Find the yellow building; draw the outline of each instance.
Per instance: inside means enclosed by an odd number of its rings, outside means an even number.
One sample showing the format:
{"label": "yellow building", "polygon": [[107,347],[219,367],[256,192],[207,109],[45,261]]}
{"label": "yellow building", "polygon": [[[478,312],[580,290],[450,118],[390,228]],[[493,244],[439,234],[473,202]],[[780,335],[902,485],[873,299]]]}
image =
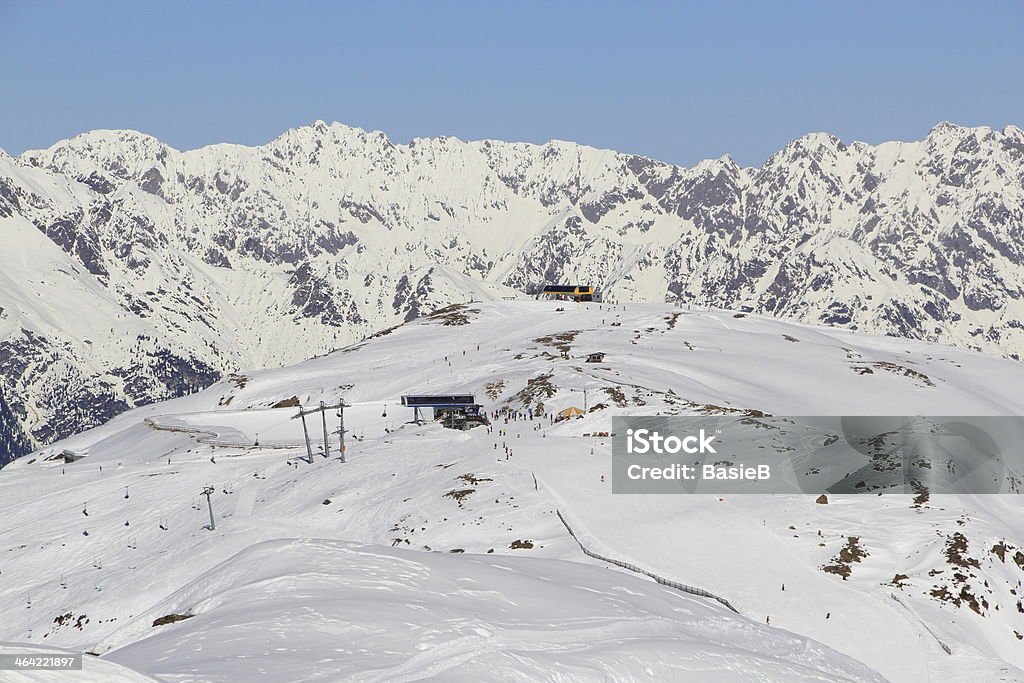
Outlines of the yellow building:
{"label": "yellow building", "polygon": [[541,295],[557,298],[570,298],[579,301],[593,301],[594,291],[593,286],[587,285],[546,285],[542,290]]}

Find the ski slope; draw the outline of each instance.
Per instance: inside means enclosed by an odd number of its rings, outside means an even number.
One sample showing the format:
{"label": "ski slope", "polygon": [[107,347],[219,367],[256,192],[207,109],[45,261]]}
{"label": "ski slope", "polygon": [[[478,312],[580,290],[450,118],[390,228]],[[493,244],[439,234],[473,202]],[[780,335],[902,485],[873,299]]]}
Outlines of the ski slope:
{"label": "ski slope", "polygon": [[[156,683],[157,679],[131,670],[125,666],[106,660],[84,655],[81,670],[4,670],[2,680],[6,683],[92,683],[99,681],[106,683]],[[0,656],[15,656],[30,653],[43,656],[61,657],[67,655],[82,654],[54,647],[31,643],[10,643],[0,642]]]}
{"label": "ski slope", "polygon": [[721,615],[719,610],[697,600],[666,593],[660,586],[628,576],[610,584],[607,570],[594,566],[556,560],[427,553],[319,539],[269,541],[249,547],[169,597],[153,613],[187,606],[201,612],[189,620],[112,652],[111,659],[159,672],[161,677],[178,681],[240,680],[238,671],[252,671],[254,653],[259,653],[258,672],[266,681],[319,680],[407,681],[433,677],[452,681],[616,680],[665,680],[696,673],[704,680],[772,680],[809,681],[873,679],[869,670],[851,665],[831,651],[800,636]]}
{"label": "ski slope", "polygon": [[[815,505],[813,496],[612,496],[609,440],[588,435],[610,430],[612,415],[758,410],[774,414],[1020,414],[1023,370],[1016,362],[930,344],[862,335],[719,310],[502,300],[448,309],[324,356],[288,368],[238,373],[195,395],[130,411],[94,429],[33,453],[0,470],[0,639],[91,651],[164,680],[409,680],[419,677],[476,680],[486,671],[506,680],[668,680],[687,673],[705,680],[1021,680],[1024,676],[1020,582],[1024,571],[1013,559],[1024,545],[1024,514],[1016,496],[936,497],[915,508],[909,496],[833,496],[828,505]],[[584,418],[552,425],[548,419],[516,420],[466,432],[410,423],[401,394],[471,392],[489,409],[542,404],[545,414],[572,406],[589,409]],[[348,463],[340,463],[335,434],[329,452],[307,464],[297,408],[343,398],[354,405],[346,413]],[[741,615],[585,557],[555,512],[563,513],[590,549],[728,598]],[[868,551],[846,579],[823,571],[852,536]],[[204,486],[210,486],[216,530],[209,531]],[[153,620],[174,613],[193,617],[155,628]],[[308,417],[312,442],[319,448],[322,424]],[[55,458],[66,448],[85,456],[71,464]],[[594,350],[607,353],[604,364],[583,361]],[[948,553],[957,533],[964,537],[962,553]],[[337,416],[328,412],[328,431],[337,431]]]}

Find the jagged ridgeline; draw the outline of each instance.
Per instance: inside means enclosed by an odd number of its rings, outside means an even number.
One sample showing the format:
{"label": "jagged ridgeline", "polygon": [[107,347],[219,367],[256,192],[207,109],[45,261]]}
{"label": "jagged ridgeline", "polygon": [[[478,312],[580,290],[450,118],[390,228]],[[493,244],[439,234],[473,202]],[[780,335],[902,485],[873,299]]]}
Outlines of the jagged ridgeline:
{"label": "jagged ridgeline", "polygon": [[1001,131],[939,124],[921,142],[866,145],[816,133],[797,139],[756,168],[740,168],[728,156],[684,168],[641,157],[559,142],[538,145],[439,138],[394,145],[384,134],[317,122],[259,147],[217,145],[183,153],[136,131],[96,131],[17,157],[0,155],[0,271],[0,459],[88,427],[128,407],[190,392],[238,368],[285,364],[318,354],[452,302],[512,296],[550,282],[587,282],[617,300],[674,300],[751,310],[870,332],[932,340],[1016,357],[1022,347],[1024,254],[1024,133],[1012,125]]}

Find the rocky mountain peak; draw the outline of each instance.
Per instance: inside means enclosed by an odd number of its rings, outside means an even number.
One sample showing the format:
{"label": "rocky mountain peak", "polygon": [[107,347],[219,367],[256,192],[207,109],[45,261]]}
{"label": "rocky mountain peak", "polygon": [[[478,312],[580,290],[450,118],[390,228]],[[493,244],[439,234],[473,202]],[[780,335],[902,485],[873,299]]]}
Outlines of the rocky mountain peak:
{"label": "rocky mountain peak", "polygon": [[[1024,137],[1015,125],[999,130],[938,124],[922,142],[870,145],[816,132],[794,140],[757,168],[742,169],[728,156],[686,167],[557,140],[541,145],[433,137],[395,145],[383,133],[319,121],[287,132],[263,146],[220,145],[180,152],[147,135],[130,131],[95,131],[19,157],[0,156],[0,227],[6,240],[35,229],[58,261],[38,271],[16,250],[5,250],[0,263],[13,277],[0,303],[0,380],[10,414],[18,416],[26,439],[39,442],[128,406],[167,396],[239,368],[291,362],[329,350],[438,306],[472,297],[509,296],[555,281],[591,282],[611,299],[743,307],[810,322],[936,341],[1018,358],[1024,345]],[[73,376],[70,400],[82,417],[57,427],[52,418],[63,404],[51,398],[38,408],[58,364]],[[104,336],[57,324],[49,303],[57,279],[69,310],[93,310]]]}

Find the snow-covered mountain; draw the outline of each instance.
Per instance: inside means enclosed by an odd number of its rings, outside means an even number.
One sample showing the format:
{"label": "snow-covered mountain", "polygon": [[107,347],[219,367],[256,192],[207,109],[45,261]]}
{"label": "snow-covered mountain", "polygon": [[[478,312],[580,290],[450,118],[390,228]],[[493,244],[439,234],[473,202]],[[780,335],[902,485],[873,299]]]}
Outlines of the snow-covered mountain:
{"label": "snow-covered mountain", "polygon": [[[1024,681],[1024,606],[1024,512],[1018,496],[830,495],[825,506],[809,495],[611,495],[610,439],[602,437],[616,415],[739,413],[805,414],[1021,415],[1024,363],[932,344],[813,326],[749,314],[654,304],[560,306],[551,302],[497,301],[452,308],[295,366],[233,375],[194,395],[130,410],[103,425],[20,458],[0,472],[0,640],[96,652],[102,659],[166,680],[229,682],[259,680],[629,680]],[[471,392],[489,409],[588,407],[584,418],[555,423],[524,419],[464,432],[407,423],[412,412],[397,405],[400,394]],[[306,458],[295,406],[347,398],[348,462],[339,462],[337,436],[332,437],[330,458]],[[740,613],[585,557],[555,510],[591,551],[725,597]],[[209,486],[216,531],[209,531],[204,486]],[[68,464],[58,456],[67,448],[84,457]],[[584,362],[591,351],[607,352],[603,363]]]}
{"label": "snow-covered mountain", "polygon": [[887,334],[936,341],[1018,357],[1024,341],[1024,132],[1010,125],[1001,131],[939,124],[921,142],[868,145],[816,133],[795,140],[758,168],[740,168],[728,156],[689,168],[564,142],[537,145],[439,138],[394,145],[384,134],[319,122],[254,148],[222,144],[182,153],[149,136],[131,131],[95,131],[15,158],[0,152],[0,429],[0,453],[16,453],[101,422],[128,407],[187,393],[238,369],[290,363],[322,353],[449,302],[507,297],[552,281],[594,282],[609,299],[636,301],[684,300]]}

